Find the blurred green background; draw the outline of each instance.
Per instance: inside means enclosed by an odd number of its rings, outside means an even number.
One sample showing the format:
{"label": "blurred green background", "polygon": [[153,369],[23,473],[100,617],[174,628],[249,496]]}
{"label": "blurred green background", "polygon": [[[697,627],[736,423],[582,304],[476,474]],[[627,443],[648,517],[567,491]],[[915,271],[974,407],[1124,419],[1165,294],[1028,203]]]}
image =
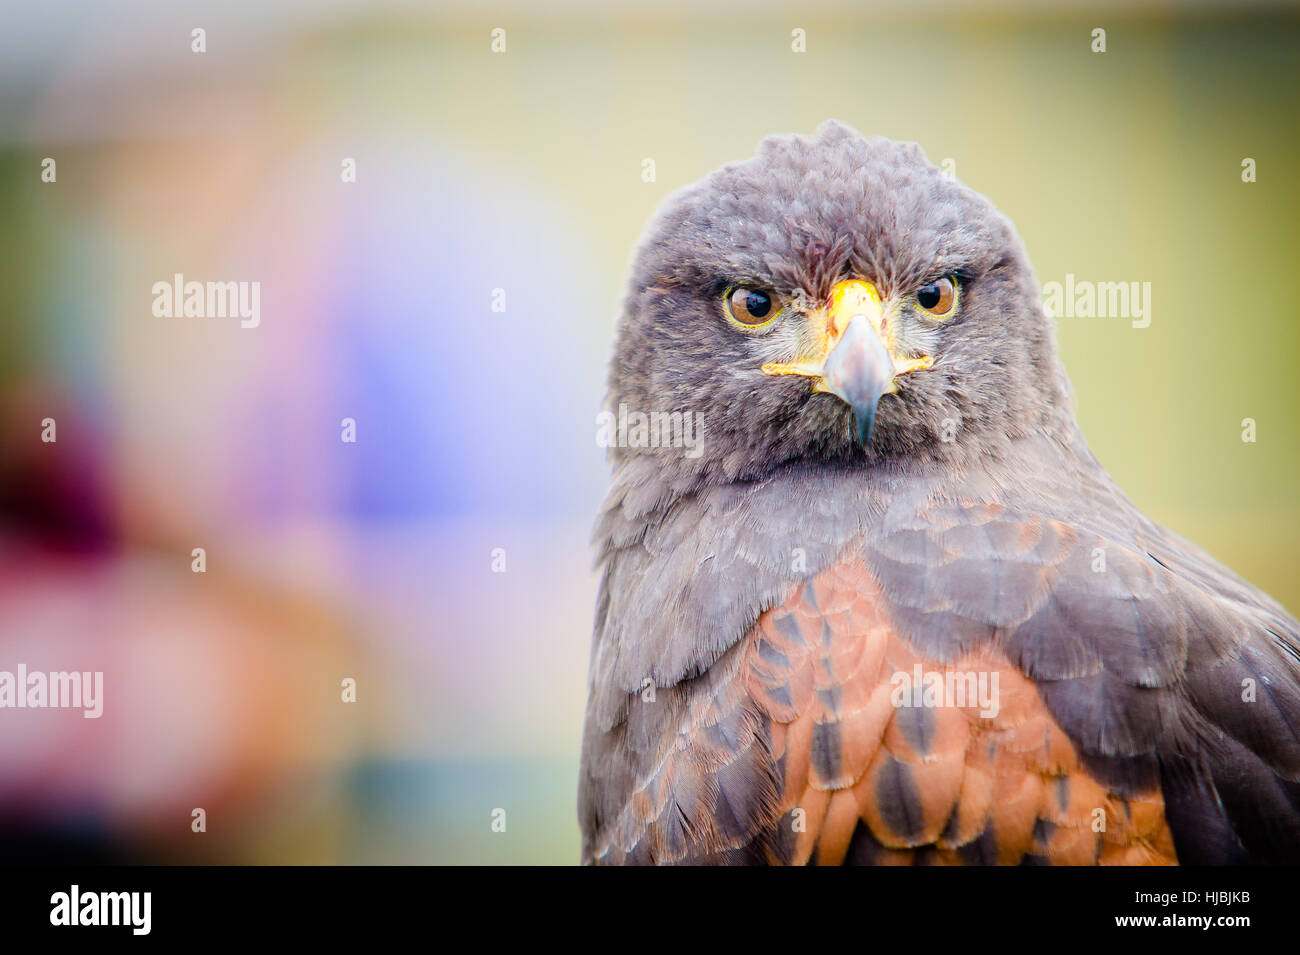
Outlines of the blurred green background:
{"label": "blurred green background", "polygon": [[[807,132],[833,116],[866,133],[916,141],[1015,220],[1041,281],[1150,282],[1152,324],[1139,330],[1122,318],[1061,318],[1058,335],[1084,430],[1098,457],[1143,511],[1204,547],[1293,610],[1300,609],[1299,546],[1300,308],[1296,303],[1300,19],[1292,5],[775,4],[393,3],[167,4],[137,0],[113,6],[59,2],[24,9],[0,38],[0,660],[106,669],[116,693],[98,724],[0,723],[0,850],[30,848],[17,834],[39,832],[73,858],[274,862],[576,862],[574,798],[594,581],[586,539],[607,475],[593,427],[630,253],[651,213],[668,194],[776,133]],[[180,271],[197,280],[262,280],[264,317],[258,330],[152,318],[150,284]],[[189,550],[203,543],[218,556],[204,579],[189,573]],[[365,674],[355,709],[336,702],[339,678]],[[208,839],[189,833],[189,809],[215,807]],[[37,442],[41,416],[61,417],[57,449]],[[358,445],[338,445],[341,416],[358,417]],[[341,158],[357,159],[358,182],[340,183]],[[44,156],[58,159],[58,183],[40,182]],[[191,28],[206,29],[208,53],[190,52]],[[489,569],[494,547],[510,555],[505,575]],[[510,296],[504,316],[488,307],[497,286]],[[489,828],[496,807],[508,809],[506,833]],[[1256,160],[1258,182],[1242,182],[1243,158]],[[489,51],[496,27],[506,29],[506,53]],[[1256,420],[1257,441],[1242,442],[1242,418]],[[806,30],[806,53],[791,52],[793,29]],[[1092,53],[1093,29],[1106,29],[1106,52]],[[655,160],[656,181],[642,182],[642,159]]]}

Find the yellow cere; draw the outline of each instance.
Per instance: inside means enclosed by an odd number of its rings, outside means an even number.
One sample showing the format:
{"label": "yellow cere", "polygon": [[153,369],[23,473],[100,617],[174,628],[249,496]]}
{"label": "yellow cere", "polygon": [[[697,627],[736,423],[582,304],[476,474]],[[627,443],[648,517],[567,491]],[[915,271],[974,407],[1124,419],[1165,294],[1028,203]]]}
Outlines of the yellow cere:
{"label": "yellow cere", "polygon": [[827,307],[809,312],[807,318],[816,342],[814,354],[794,362],[784,363],[765,363],[761,370],[768,375],[796,375],[815,378],[821,376],[826,359],[847,328],[850,321],[859,314],[869,318],[875,331],[880,334],[882,312],[880,295],[872,283],[861,280],[847,280],[839,283],[833,288]]}
{"label": "yellow cere", "polygon": [[871,282],[856,279],[839,282],[832,290],[829,306],[830,327],[829,331],[836,342],[853,318],[861,314],[870,320],[877,333],[881,334],[881,319],[883,314],[880,294]]}
{"label": "yellow cere", "polygon": [[[853,279],[840,282],[833,288],[826,308],[810,312],[807,317],[816,340],[816,353],[789,363],[765,363],[760,370],[769,375],[797,375],[816,379],[821,377],[826,360],[853,319],[860,316],[868,320],[888,351],[893,362],[896,375],[930,368],[934,362],[931,356],[915,358],[899,357],[894,347],[893,324],[884,328],[885,312],[880,294],[874,284],[865,280]],[[886,393],[896,392],[896,386],[892,381]]]}

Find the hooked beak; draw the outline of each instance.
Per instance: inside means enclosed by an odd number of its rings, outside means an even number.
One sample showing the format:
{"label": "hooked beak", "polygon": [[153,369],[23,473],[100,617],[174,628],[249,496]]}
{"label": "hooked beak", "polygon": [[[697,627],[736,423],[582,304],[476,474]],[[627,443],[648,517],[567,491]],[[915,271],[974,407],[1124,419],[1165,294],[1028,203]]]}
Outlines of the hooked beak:
{"label": "hooked beak", "polygon": [[879,400],[887,391],[894,388],[894,367],[890,356],[880,338],[866,320],[852,320],[825,361],[820,378],[814,381],[814,389],[835,395],[847,404],[854,414],[859,441],[864,447],[869,443]]}
{"label": "hooked beak", "polygon": [[897,377],[906,372],[930,367],[933,359],[900,357],[893,347],[892,329],[886,329],[880,296],[873,283],[855,279],[840,282],[833,288],[828,307],[808,313],[817,338],[817,354],[794,363],[766,363],[761,370],[770,375],[793,374],[811,378],[813,391],[831,394],[843,401],[853,412],[859,441],[865,447],[870,441],[878,403],[882,395],[897,392]]}

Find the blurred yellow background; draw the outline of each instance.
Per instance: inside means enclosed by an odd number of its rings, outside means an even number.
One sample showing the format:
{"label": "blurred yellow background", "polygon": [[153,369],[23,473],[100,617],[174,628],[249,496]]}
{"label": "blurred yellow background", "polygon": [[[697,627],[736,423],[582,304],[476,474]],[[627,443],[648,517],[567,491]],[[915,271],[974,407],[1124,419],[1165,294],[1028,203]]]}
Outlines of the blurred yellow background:
{"label": "blurred yellow background", "polygon": [[[61,853],[71,858],[248,862],[576,862],[576,762],[595,583],[586,538],[607,477],[594,426],[631,248],[664,197],[775,133],[808,132],[832,116],[866,133],[916,141],[1015,220],[1041,281],[1151,282],[1151,326],[1115,319],[1060,318],[1060,345],[1092,449],[1142,510],[1203,546],[1294,611],[1300,608],[1297,471],[1300,460],[1300,309],[1296,303],[1300,22],[1292,6],[940,4],[418,4],[326,2],[176,4],[135,0],[111,6],[60,2],[25,8],[0,41],[0,665],[105,670],[106,715],[0,712],[0,861]],[[261,325],[153,317],[152,283],[187,279],[262,282]],[[44,416],[58,419],[58,444],[38,440]],[[358,703],[339,701],[342,678],[358,679]],[[191,548],[207,549],[208,573],[191,573]],[[342,418],[357,420],[357,444],[339,442]],[[192,808],[208,809],[208,832],[191,832]],[[57,182],[41,181],[43,158],[57,160]],[[191,52],[192,29],[205,29],[206,53]],[[505,29],[506,52],[491,52],[492,29]],[[1245,157],[1257,161],[1257,182],[1241,181]],[[1242,419],[1256,420],[1257,441],[1242,442]],[[806,53],[791,52],[793,29],[806,31]],[[1106,52],[1092,52],[1094,28],[1106,30]]]}

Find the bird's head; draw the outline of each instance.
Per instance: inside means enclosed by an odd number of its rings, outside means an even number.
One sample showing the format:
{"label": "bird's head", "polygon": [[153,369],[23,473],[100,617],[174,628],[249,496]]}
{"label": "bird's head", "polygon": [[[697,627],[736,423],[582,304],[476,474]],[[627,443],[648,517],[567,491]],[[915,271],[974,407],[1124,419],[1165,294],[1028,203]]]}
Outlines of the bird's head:
{"label": "bird's head", "polygon": [[[989,453],[1027,431],[1053,426],[1068,407],[1068,387],[1057,361],[1050,323],[1040,303],[1038,287],[1014,228],[987,200],[929,163],[918,146],[862,137],[840,123],[827,122],[814,137],[786,136],[766,138],[750,160],[727,165],[669,199],[638,250],[611,367],[609,404],[628,413],[692,413],[700,433],[698,450],[655,449],[655,467],[678,469],[683,477],[754,478],[792,459],[819,459],[873,465],[887,459],[930,460]],[[625,446],[614,451],[617,461],[647,449]]]}

